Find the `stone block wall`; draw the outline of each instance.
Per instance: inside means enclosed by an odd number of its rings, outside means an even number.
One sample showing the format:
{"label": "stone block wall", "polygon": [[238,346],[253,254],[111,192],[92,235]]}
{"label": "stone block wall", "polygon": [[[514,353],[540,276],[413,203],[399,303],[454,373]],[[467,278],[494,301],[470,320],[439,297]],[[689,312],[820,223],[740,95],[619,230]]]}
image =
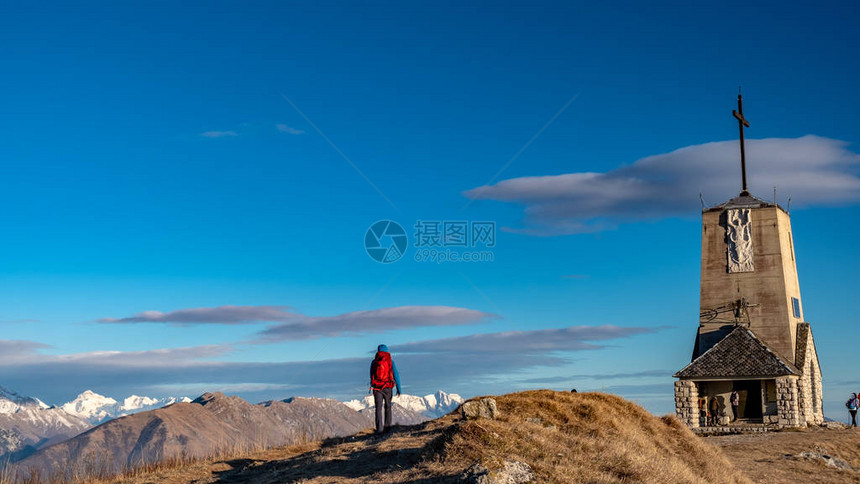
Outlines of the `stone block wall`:
{"label": "stone block wall", "polygon": [[796,427],[802,425],[799,397],[798,378],[794,376],[776,378],[777,405],[778,415],[778,425],[785,427]]}
{"label": "stone block wall", "polygon": [[822,379],[815,348],[811,333],[807,336],[809,340],[806,346],[807,353],[802,370],[803,374],[799,381],[799,404],[801,416],[801,424],[812,425],[823,425],[824,419],[822,405]]}
{"label": "stone block wall", "polygon": [[694,381],[680,380],[674,383],[676,413],[679,419],[691,428],[695,428],[699,427],[698,390]]}

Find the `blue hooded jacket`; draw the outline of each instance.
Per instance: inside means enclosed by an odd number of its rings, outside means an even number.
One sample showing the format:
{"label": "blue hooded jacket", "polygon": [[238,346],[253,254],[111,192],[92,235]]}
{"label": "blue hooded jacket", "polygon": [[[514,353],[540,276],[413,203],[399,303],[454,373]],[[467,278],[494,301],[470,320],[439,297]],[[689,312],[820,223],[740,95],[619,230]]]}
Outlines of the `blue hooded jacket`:
{"label": "blue hooded jacket", "polygon": [[[391,360],[392,367],[392,371],[394,376],[397,392],[399,395],[401,392],[401,385],[398,371],[395,363],[394,362],[393,357]],[[383,352],[390,353],[390,352],[386,344],[382,344],[378,346],[377,352]]]}

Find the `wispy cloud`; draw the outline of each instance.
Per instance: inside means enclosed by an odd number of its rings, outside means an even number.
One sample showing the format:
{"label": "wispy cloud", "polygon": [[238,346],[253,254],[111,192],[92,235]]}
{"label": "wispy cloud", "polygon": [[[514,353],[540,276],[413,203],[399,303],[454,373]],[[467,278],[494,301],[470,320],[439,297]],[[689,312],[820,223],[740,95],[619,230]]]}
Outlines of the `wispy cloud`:
{"label": "wispy cloud", "polygon": [[166,323],[176,325],[205,324],[223,324],[230,325],[295,320],[302,316],[288,311],[288,306],[240,306],[226,305],[217,307],[183,309],[166,312],[150,310],[132,316],[120,318],[104,318],[97,320],[102,323]]}
{"label": "wispy cloud", "polygon": [[652,395],[660,395],[664,396],[673,394],[673,385],[670,381],[669,383],[642,384],[622,385],[618,385],[601,388],[599,390],[619,395],[623,397],[631,398]]}
{"label": "wispy cloud", "polygon": [[559,383],[569,383],[585,379],[590,380],[608,380],[627,379],[654,378],[666,378],[672,375],[673,372],[668,370],[648,370],[637,372],[626,372],[606,374],[575,374],[560,376],[546,377],[523,380],[522,383],[546,384]]}
{"label": "wispy cloud", "polygon": [[[0,340],[0,380],[5,386],[53,403],[62,403],[87,388],[110,395],[121,395],[136,392],[164,392],[160,396],[182,394],[190,396],[207,391],[231,389],[249,398],[271,399],[297,395],[325,396],[337,398],[357,398],[366,392],[370,359],[366,357],[307,361],[274,362],[224,361],[223,357],[233,350],[232,345],[214,345],[129,352],[105,351],[49,356],[38,351],[48,346],[37,342]],[[469,395],[483,392],[512,391],[518,375],[540,368],[565,366],[572,361],[564,352],[598,349],[585,341],[608,341],[656,331],[650,328],[621,328],[612,325],[476,335],[472,337],[441,339],[391,346],[407,392],[430,393],[441,388]]]}
{"label": "wispy cloud", "polygon": [[227,131],[208,131],[200,133],[200,136],[209,138],[232,137],[238,136],[238,133],[235,131],[229,130]]}
{"label": "wispy cloud", "polygon": [[606,347],[594,342],[616,339],[657,332],[664,328],[632,327],[623,327],[612,325],[602,325],[600,326],[576,326],[564,328],[482,334],[408,343],[396,346],[393,350],[403,353],[450,353],[465,352],[478,354],[491,353],[514,354],[543,354],[556,351],[577,351],[599,349]]}
{"label": "wispy cloud", "polygon": [[421,327],[469,325],[498,319],[498,315],[470,309],[445,306],[403,306],[351,312],[330,316],[309,316],[290,311],[289,306],[228,306],[182,309],[166,312],[152,310],[121,318],[102,318],[97,322],[116,324],[155,323],[182,326],[207,324],[234,325],[260,323],[278,323],[258,333],[257,343],[314,339],[344,335],[352,336]]}
{"label": "wispy cloud", "polygon": [[305,133],[305,131],[294,128],[284,124],[276,124],[277,131],[295,135],[300,135]]}
{"label": "wispy cloud", "polygon": [[0,339],[0,361],[4,362],[8,364],[22,362],[31,361],[32,357],[37,354],[38,350],[50,348],[50,346],[42,343],[26,340],[10,340]]}
{"label": "wispy cloud", "polygon": [[126,367],[131,366],[170,366],[180,362],[190,362],[224,355],[234,350],[233,344],[208,345],[139,351],[115,351],[111,350],[76,353],[58,355],[41,353],[40,350],[52,347],[39,342],[27,340],[0,340],[0,364],[39,364],[54,363],[69,364],[106,365]]}
{"label": "wispy cloud", "polygon": [[496,319],[497,315],[470,309],[444,306],[401,306],[395,307],[353,312],[327,317],[301,317],[285,323],[268,328],[260,333],[260,341],[269,342],[291,340],[302,340],[343,335],[352,336],[419,327],[448,326],[468,325]]}
{"label": "wispy cloud", "polygon": [[199,361],[224,355],[233,351],[233,345],[226,344],[208,345],[139,351],[99,351],[79,353],[57,356],[56,361],[68,364],[78,362],[89,365],[109,365],[115,367],[151,367],[158,366],[171,367],[181,363],[192,364],[199,363]]}
{"label": "wispy cloud", "polygon": [[[516,203],[525,206],[525,223],[523,227],[507,228],[508,231],[541,236],[603,231],[614,228],[620,223],[687,215],[698,213],[700,192],[711,203],[721,202],[736,195],[740,190],[738,141],[723,141],[685,147],[669,153],[646,157],[630,165],[606,172],[581,172],[550,176],[535,176],[510,179],[465,191],[464,196],[476,200],[482,199]],[[794,207],[855,203],[860,201],[860,155],[849,150],[847,142],[810,135],[794,139],[776,138],[747,140],[748,177],[751,191],[766,199],[772,198],[772,189],[776,186],[782,199],[791,194]]]}

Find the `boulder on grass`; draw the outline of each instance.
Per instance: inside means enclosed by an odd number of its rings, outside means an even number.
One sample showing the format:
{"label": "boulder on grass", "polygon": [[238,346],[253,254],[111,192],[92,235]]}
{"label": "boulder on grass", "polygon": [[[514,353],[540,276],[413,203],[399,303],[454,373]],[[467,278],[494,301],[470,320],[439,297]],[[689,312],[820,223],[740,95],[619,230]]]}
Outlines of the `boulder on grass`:
{"label": "boulder on grass", "polygon": [[470,468],[466,470],[461,479],[463,482],[471,484],[524,484],[536,481],[536,476],[529,465],[518,461],[505,461],[502,468],[491,471],[479,463],[474,464]]}
{"label": "boulder on grass", "polygon": [[492,419],[498,418],[499,414],[495,399],[491,398],[484,398],[479,400],[474,400],[468,401],[462,405],[461,412],[464,419],[468,420],[481,418]]}

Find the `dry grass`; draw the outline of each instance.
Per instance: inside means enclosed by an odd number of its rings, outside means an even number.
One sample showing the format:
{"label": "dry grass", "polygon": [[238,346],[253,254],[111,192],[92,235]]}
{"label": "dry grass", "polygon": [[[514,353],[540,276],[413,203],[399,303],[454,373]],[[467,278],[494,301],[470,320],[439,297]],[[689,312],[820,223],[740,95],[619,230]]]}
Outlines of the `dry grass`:
{"label": "dry grass", "polygon": [[[207,468],[218,462],[242,458],[250,454],[257,454],[269,451],[263,443],[250,446],[238,446],[220,442],[215,453],[205,458],[183,455],[172,456],[152,462],[141,461],[117,471],[112,459],[106,454],[90,454],[79,460],[62,462],[45,471],[26,470],[16,469],[7,462],[0,463],[0,484],[111,484],[123,482],[133,482],[141,478],[145,482],[165,482],[163,481],[150,481],[148,476],[179,472]],[[319,446],[319,443],[309,443],[306,436],[302,442],[292,446],[276,448],[282,452],[299,453],[308,451]]]}
{"label": "dry grass", "polygon": [[498,397],[496,401],[503,416],[498,421],[478,421],[464,423],[443,450],[443,458],[449,465],[462,467],[479,460],[489,467],[498,467],[502,460],[520,460],[532,466],[541,482],[572,482],[615,483],[626,482],[681,483],[705,482],[738,483],[749,482],[717,449],[698,438],[673,417],[656,418],[642,408],[616,396],[598,393],[563,393],[548,391],[532,391]]}
{"label": "dry grass", "polygon": [[738,471],[720,450],[696,436],[674,418],[656,418],[641,408],[616,396],[597,393],[564,393],[548,391],[532,391],[495,397],[502,415],[499,420],[462,421],[457,415],[450,415],[421,425],[399,429],[388,437],[378,438],[368,432],[315,444],[251,452],[236,456],[185,463],[169,463],[149,470],[97,481],[105,484],[194,483],[232,482],[255,483],[287,482],[320,483],[373,482],[380,483],[432,483],[459,482],[462,472],[477,461],[492,469],[506,460],[518,460],[528,464],[537,472],[538,482],[644,483],[747,483],[751,481]]}

